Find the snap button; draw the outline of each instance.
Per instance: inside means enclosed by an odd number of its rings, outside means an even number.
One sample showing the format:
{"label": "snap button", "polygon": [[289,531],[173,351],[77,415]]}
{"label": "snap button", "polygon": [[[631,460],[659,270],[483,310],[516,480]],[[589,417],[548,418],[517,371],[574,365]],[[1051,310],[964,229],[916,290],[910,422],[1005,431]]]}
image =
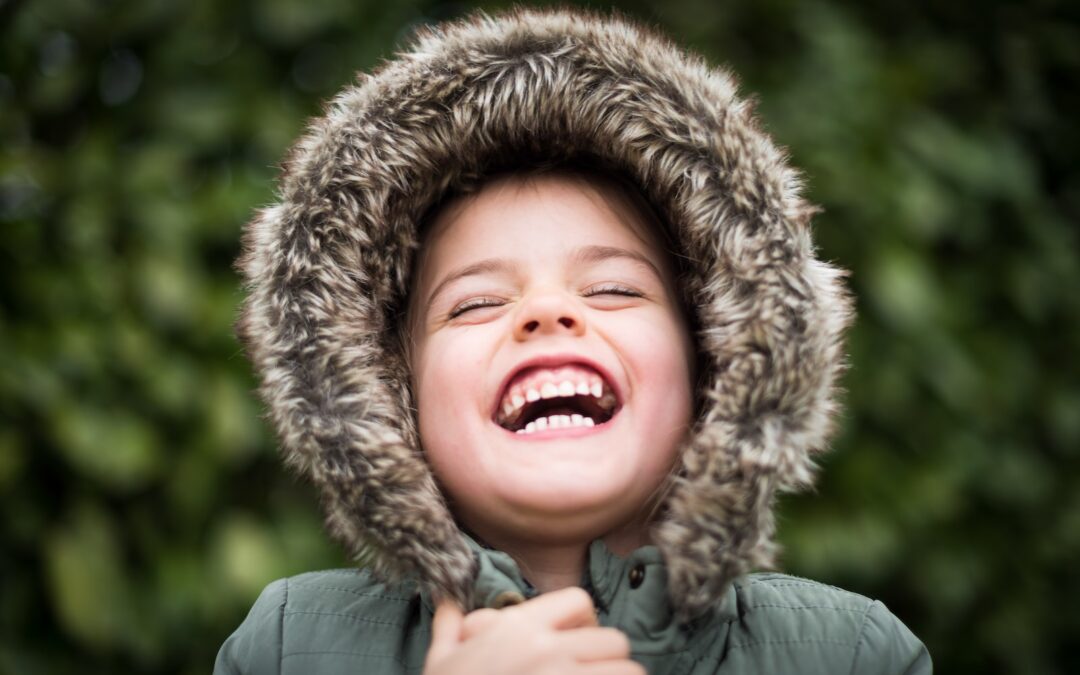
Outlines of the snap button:
{"label": "snap button", "polygon": [[645,578],[645,571],[644,566],[639,564],[632,568],[628,576],[631,589],[635,589],[639,587]]}
{"label": "snap button", "polygon": [[513,591],[503,591],[496,596],[492,602],[491,607],[495,609],[501,609],[510,606],[519,604],[525,601],[524,596],[517,592]]}

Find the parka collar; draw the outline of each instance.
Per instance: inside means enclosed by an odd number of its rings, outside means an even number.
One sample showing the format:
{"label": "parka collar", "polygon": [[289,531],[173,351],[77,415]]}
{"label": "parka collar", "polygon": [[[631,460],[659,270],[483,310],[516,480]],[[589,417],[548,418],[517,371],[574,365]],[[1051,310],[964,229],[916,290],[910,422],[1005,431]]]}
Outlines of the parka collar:
{"label": "parka collar", "polygon": [[[588,557],[580,585],[592,595],[602,625],[618,626],[631,640],[636,653],[668,653],[681,648],[695,627],[703,623],[726,622],[736,618],[736,607],[734,584],[730,586],[722,602],[700,613],[685,623],[679,621],[668,594],[667,571],[660,550],[652,545],[642,546],[623,557],[612,552],[602,539],[595,539],[589,544]],[[478,571],[473,587],[473,603],[469,609],[490,608],[498,609],[525,601],[539,594],[522,574],[518,565],[508,553],[482,545],[466,533],[466,540],[476,559]],[[420,591],[424,606],[433,614],[434,606],[430,593],[422,587]]]}

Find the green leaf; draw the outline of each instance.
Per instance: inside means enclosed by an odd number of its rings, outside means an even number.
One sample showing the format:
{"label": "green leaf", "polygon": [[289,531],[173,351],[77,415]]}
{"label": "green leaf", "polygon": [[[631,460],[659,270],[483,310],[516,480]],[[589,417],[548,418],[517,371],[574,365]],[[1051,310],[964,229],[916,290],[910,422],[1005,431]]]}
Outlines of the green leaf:
{"label": "green leaf", "polygon": [[77,508],[68,521],[46,538],[44,549],[50,600],[65,632],[83,644],[98,649],[115,647],[126,642],[125,633],[136,629],[126,578],[127,573],[122,564],[122,555],[115,525],[102,510],[89,504]]}
{"label": "green leaf", "polygon": [[130,492],[144,487],[157,477],[163,467],[163,456],[158,438],[146,421],[134,416],[130,411],[102,409],[91,404],[69,402],[53,409],[53,427],[59,449],[74,469],[112,492]]}

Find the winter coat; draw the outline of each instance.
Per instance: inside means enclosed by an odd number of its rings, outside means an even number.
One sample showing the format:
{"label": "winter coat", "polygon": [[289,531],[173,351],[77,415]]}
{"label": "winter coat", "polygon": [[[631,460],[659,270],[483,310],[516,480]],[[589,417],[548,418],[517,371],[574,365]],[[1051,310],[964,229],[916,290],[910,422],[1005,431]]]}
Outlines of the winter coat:
{"label": "winter coat", "polygon": [[[836,379],[845,367],[841,338],[854,313],[842,270],[815,258],[809,224],[816,209],[801,196],[801,178],[760,127],[729,71],[712,67],[648,28],[624,18],[571,10],[515,10],[492,17],[482,12],[419,31],[408,48],[339,94],[294,147],[284,166],[277,202],[261,210],[245,229],[240,268],[248,291],[236,329],[254,365],[286,462],[321,490],[328,529],[367,570],[362,573],[329,572],[273,583],[260,598],[244,626],[225,644],[219,664],[247,663],[240,672],[278,672],[253,666],[277,653],[285,669],[325,664],[330,670],[363,653],[375,672],[419,668],[426,645],[432,596],[453,598],[466,610],[490,605],[492,588],[528,591],[509,557],[477,546],[456,523],[422,454],[400,332],[421,220],[444,195],[498,167],[586,158],[630,178],[660,215],[677,252],[681,301],[693,310],[693,334],[703,368],[695,393],[696,412],[647,545],[623,562],[594,541],[589,571],[606,621],[630,633],[640,659],[663,672],[746,672],[846,672],[865,661],[882,672],[904,672],[908,664],[929,664],[917,640],[878,603],[810,582],[779,576],[745,576],[775,562],[773,496],[812,484],[814,454],[824,450],[834,429]],[[638,590],[622,571],[650,569]]]}
{"label": "winter coat", "polygon": [[[931,672],[930,658],[922,644],[881,603],[819,583],[780,574],[752,574],[735,581],[713,611],[685,625],[676,622],[667,591],[665,566],[658,548],[646,545],[624,558],[615,555],[598,538],[589,547],[589,563],[582,584],[592,594],[600,625],[619,627],[631,640],[632,658],[645,666],[650,675],[835,675],[839,674],[924,675]],[[264,590],[241,627],[226,641],[219,654],[213,675],[269,674],[369,675],[422,672],[430,636],[433,608],[431,596],[410,582],[387,587],[358,570],[336,570],[304,574],[275,582]],[[522,601],[535,593],[507,554],[482,548],[469,538],[481,566],[474,588],[480,606],[499,607]]]}

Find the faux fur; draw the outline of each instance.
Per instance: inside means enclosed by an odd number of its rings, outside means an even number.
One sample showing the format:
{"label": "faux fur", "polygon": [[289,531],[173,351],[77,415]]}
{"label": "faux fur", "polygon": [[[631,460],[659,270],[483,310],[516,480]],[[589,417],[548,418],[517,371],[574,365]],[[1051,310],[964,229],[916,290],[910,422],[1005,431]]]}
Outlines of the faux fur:
{"label": "faux fur", "polygon": [[681,619],[689,619],[717,603],[734,577],[775,562],[773,503],[776,490],[807,487],[813,479],[812,455],[825,448],[834,426],[836,379],[846,366],[841,340],[853,314],[843,270],[815,259],[808,223],[816,209],[803,200],[799,175],[759,126],[729,71],[710,66],[649,28],[623,17],[572,10],[516,10],[493,16],[477,11],[458,21],[423,29],[405,50],[339,94],[296,144],[285,164],[276,203],[260,211],[244,231],[244,251],[237,263],[249,291],[235,327],[252,360],[287,463],[312,480],[322,494],[330,531],[387,582],[414,575],[431,591],[470,606],[475,563],[421,453],[403,354],[392,337],[404,303],[422,215],[451,185],[518,157],[591,155],[629,173],[662,215],[691,271],[681,292],[694,306],[706,371],[697,395],[702,409],[673,476],[653,538],[668,564],[670,595]]}

